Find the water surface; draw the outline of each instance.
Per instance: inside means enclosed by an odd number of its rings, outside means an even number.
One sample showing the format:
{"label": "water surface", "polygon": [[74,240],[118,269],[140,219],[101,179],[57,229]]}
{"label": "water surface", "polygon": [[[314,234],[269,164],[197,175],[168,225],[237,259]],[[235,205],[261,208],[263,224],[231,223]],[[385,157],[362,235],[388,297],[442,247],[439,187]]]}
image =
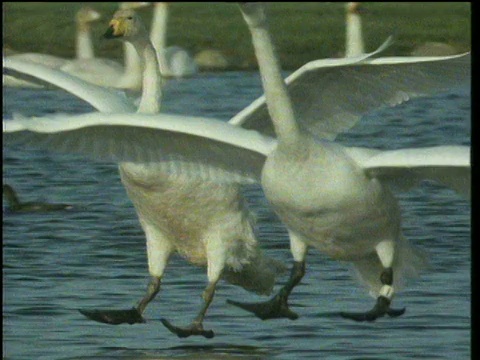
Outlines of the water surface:
{"label": "water surface", "polygon": [[[110,326],[89,321],[77,312],[77,308],[130,308],[141,298],[148,282],[144,237],[133,208],[121,184],[116,164],[96,163],[84,158],[4,145],[4,181],[12,185],[24,201],[44,200],[74,204],[76,210],[51,213],[12,214],[4,212],[3,224],[4,358],[9,360],[32,359],[315,359],[470,359],[470,306],[471,296],[470,203],[446,188],[427,183],[407,193],[398,193],[403,215],[403,230],[406,237],[430,256],[430,267],[420,278],[408,283],[406,288],[396,295],[394,306],[407,308],[406,315],[395,319],[383,318],[373,323],[356,323],[338,317],[339,310],[369,310],[374,301],[357,285],[346,264],[333,261],[315,250],[310,251],[307,260],[307,274],[291,297],[292,308],[301,316],[296,322],[285,319],[262,321],[226,303],[227,297],[256,302],[257,297],[222,281],[204,324],[207,329],[213,329],[217,335],[210,340],[199,337],[179,339],[164,328],[159,319],[165,317],[179,325],[188,324],[201,304],[200,296],[206,283],[206,273],[175,256],[166,271],[161,292],[146,310],[147,324]],[[417,99],[396,108],[382,110],[367,117],[348,133],[337,138],[343,144],[384,149],[451,144],[470,144],[470,89],[464,88],[431,98]],[[169,82],[165,91],[163,111],[228,119],[262,93],[257,73],[202,74],[196,78]],[[60,91],[46,90],[4,89],[3,116],[9,118],[14,111],[31,116],[58,112],[77,113],[92,111],[90,106]],[[246,195],[258,217],[258,233],[266,253],[291,265],[287,232],[267,205],[259,186],[245,188]]]}

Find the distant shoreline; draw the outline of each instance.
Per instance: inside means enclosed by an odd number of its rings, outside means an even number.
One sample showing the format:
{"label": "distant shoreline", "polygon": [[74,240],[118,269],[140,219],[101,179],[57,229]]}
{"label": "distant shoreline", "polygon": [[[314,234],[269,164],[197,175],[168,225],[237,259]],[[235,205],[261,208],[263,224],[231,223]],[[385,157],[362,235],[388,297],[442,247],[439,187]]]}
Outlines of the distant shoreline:
{"label": "distant shoreline", "polygon": [[[429,42],[446,44],[461,53],[471,49],[471,9],[469,3],[395,3],[363,3],[368,12],[362,18],[367,51],[372,51],[393,33],[395,43],[385,52],[385,56],[408,56],[417,48]],[[345,26],[344,3],[275,3],[270,5],[270,25],[284,70],[294,70],[309,61],[322,58],[341,56],[344,48]],[[171,3],[167,45],[179,45],[194,54],[206,49],[220,50],[229,60],[230,64],[225,70],[256,70],[256,63],[248,32],[235,3]],[[74,41],[75,33],[74,14],[85,3],[28,3],[4,2],[3,7],[3,37],[4,55],[10,51],[46,53],[71,59],[75,53]],[[87,3],[102,13],[103,17],[93,28],[96,56],[122,60],[122,48],[119,42],[105,42],[100,38],[118,3]],[[143,18],[149,23],[151,15],[151,7],[140,11]]]}

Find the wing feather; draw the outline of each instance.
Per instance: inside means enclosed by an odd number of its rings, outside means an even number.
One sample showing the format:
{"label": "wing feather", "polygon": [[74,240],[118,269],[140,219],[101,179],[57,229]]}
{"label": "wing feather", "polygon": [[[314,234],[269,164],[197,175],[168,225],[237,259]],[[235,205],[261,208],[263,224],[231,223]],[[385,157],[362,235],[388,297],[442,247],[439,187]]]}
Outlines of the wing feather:
{"label": "wing feather", "polygon": [[13,120],[4,120],[4,140],[24,145],[66,153],[82,154],[97,160],[119,162],[150,163],[158,168],[176,174],[183,174],[203,180],[219,182],[245,182],[249,183],[259,181],[262,168],[266,157],[276,147],[276,141],[253,131],[239,128],[215,119],[160,114],[156,115],[144,114],[113,114],[92,113],[80,115],[60,115],[29,119],[17,117]]}
{"label": "wing feather", "polygon": [[[308,63],[290,75],[286,80],[287,85],[297,120],[302,127],[317,136],[332,140],[340,133],[352,128],[362,116],[382,107],[398,105],[415,97],[431,95],[467,83],[470,78],[471,57],[469,53],[461,55],[437,57],[389,57],[373,59],[369,56],[350,59],[331,59],[319,60]],[[229,121],[248,129],[253,129],[269,136],[275,136],[273,126],[268,113],[263,95]]]}
{"label": "wing feather", "polygon": [[471,186],[470,146],[437,146],[432,147],[409,149],[403,149],[387,151],[373,150],[366,151],[358,148],[349,148],[347,151],[352,158],[356,161],[358,165],[364,169],[369,176],[378,178],[379,180],[393,184],[402,189],[408,189],[416,185],[423,180],[432,180],[470,198]]}

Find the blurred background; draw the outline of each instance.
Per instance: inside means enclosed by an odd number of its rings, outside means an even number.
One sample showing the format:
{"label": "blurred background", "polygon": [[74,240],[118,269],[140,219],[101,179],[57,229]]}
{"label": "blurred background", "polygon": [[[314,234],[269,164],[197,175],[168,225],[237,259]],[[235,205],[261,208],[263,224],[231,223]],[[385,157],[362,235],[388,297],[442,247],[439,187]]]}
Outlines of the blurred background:
{"label": "blurred background", "polygon": [[[362,29],[367,53],[373,51],[384,42],[388,36],[394,35],[394,44],[383,54],[399,56],[418,54],[434,47],[443,54],[465,52],[471,48],[471,4],[466,2],[362,2]],[[314,59],[343,56],[345,41],[345,3],[293,2],[282,2],[269,4],[270,25],[277,47],[282,66],[286,70],[293,70]],[[229,65],[222,70],[256,69],[256,64],[250,37],[235,3],[176,3],[169,3],[169,13],[167,37],[167,45],[174,44],[184,48],[194,55],[204,50],[218,50],[226,57]],[[75,13],[86,3],[74,2],[3,2],[3,38],[4,54],[10,55],[12,51],[46,53],[57,56],[73,58],[75,54]],[[118,8],[118,3],[99,2],[89,4],[103,15],[102,20],[92,24],[92,29],[96,56],[122,59],[122,47],[120,42],[103,41],[102,35],[112,14]],[[147,7],[139,10],[146,23],[150,22],[153,8]]]}

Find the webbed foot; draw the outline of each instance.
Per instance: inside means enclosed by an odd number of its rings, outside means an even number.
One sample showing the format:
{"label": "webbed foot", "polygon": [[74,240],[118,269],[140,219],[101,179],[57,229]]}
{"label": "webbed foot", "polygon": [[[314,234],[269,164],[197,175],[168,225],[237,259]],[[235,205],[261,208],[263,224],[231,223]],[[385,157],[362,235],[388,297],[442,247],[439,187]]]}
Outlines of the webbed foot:
{"label": "webbed foot", "polygon": [[130,324],[141,323],[145,323],[145,320],[140,313],[136,308],[125,310],[83,310],[79,309],[79,312],[88,318],[95,321],[108,324],[115,325],[126,323]]}
{"label": "webbed foot", "polygon": [[204,330],[201,323],[192,323],[189,327],[183,328],[175,326],[165,319],[161,319],[161,321],[166,328],[170,331],[175,334],[180,338],[185,338],[194,335],[200,335],[206,338],[213,338],[215,333],[211,330]]}
{"label": "webbed foot", "polygon": [[227,303],[237,306],[243,309],[252,313],[259,318],[263,320],[278,318],[288,318],[292,320],[296,320],[299,316],[294,312],[290,310],[287,302],[287,298],[281,290],[280,293],[276,295],[268,301],[256,303],[244,303],[231,300],[227,300]]}
{"label": "webbed foot", "polygon": [[390,300],[383,296],[378,296],[376,305],[371,310],[363,313],[359,312],[341,312],[340,315],[345,318],[350,319],[357,321],[373,321],[380,317],[382,317],[386,314],[392,317],[397,317],[405,313],[406,309],[405,308],[399,309],[390,309]]}

